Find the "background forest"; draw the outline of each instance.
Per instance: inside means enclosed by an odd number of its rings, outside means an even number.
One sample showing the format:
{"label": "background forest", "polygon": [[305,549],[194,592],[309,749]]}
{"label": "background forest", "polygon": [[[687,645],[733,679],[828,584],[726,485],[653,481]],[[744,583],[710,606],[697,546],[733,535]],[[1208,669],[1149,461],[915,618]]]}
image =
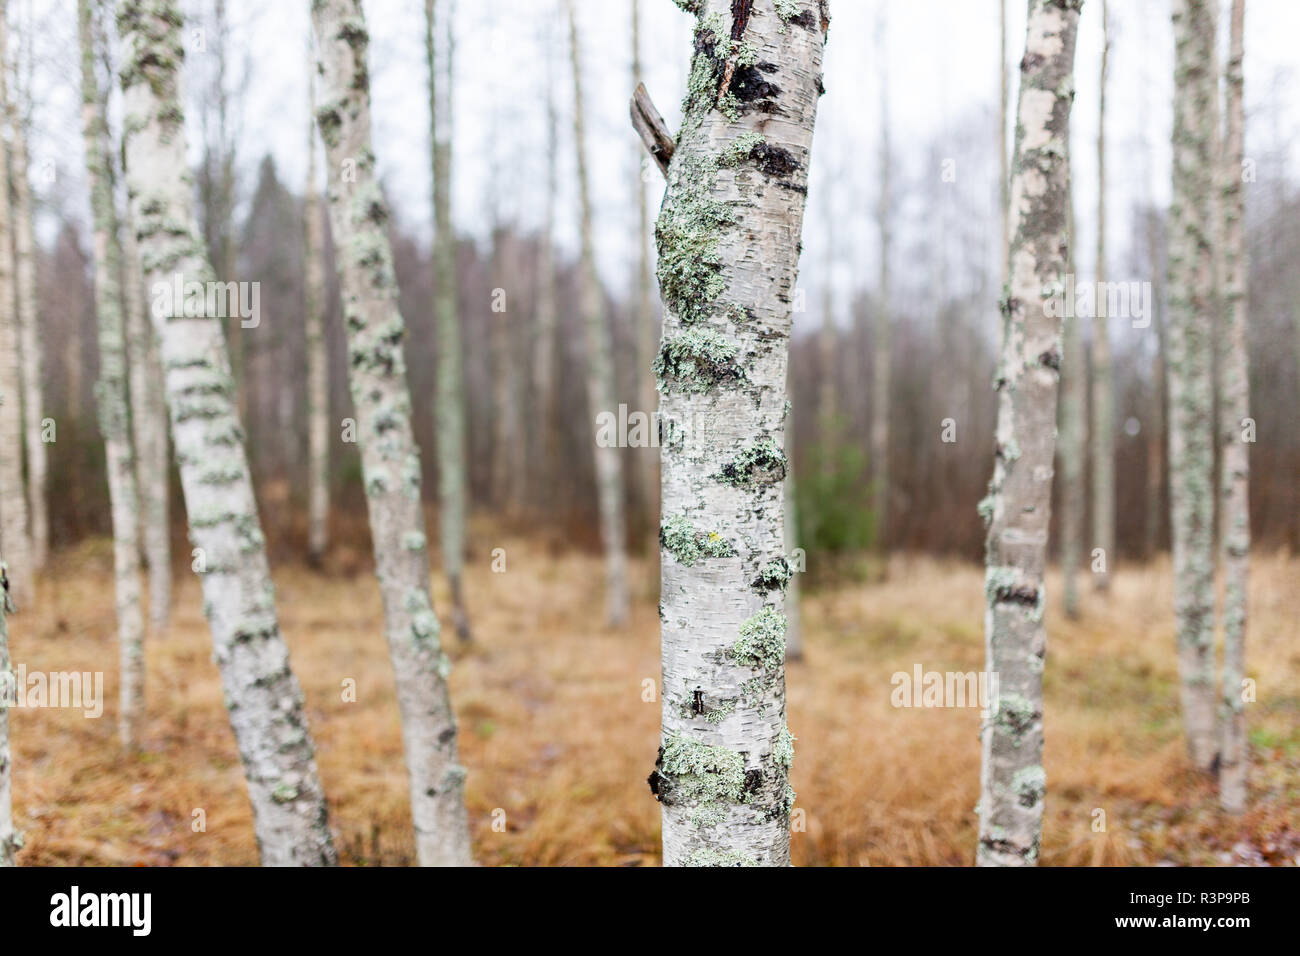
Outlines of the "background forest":
{"label": "background forest", "polygon": [[[473,857],[482,864],[658,864],[660,809],[646,787],[660,733],[660,449],[628,446],[636,412],[653,412],[661,317],[654,225],[666,182],[626,116],[631,92],[643,81],[672,131],[682,127],[696,18],[661,0],[438,0],[432,29],[424,0],[368,0],[374,178],[389,212],[378,228],[391,245],[436,610],[441,619]],[[1004,213],[1026,22],[1022,3],[835,0],[809,169],[789,352],[787,543],[804,561],[786,598],[789,727],[798,739],[791,860],[799,865],[970,864],[978,827],[980,711],[891,705],[892,675],[914,669],[969,672],[984,666],[985,526],[978,509],[992,474],[1007,225]],[[1175,46],[1167,2],[1110,1],[1088,0],[1079,19],[1069,146],[1071,271],[1081,281],[1149,283],[1148,316],[1077,323],[1064,359],[1060,432],[1047,570],[1043,864],[1300,864],[1300,653],[1295,645],[1300,559],[1300,104],[1294,38],[1300,13],[1284,0],[1251,0],[1245,26],[1243,281],[1250,416],[1250,675],[1260,688],[1248,710],[1252,794],[1243,814],[1224,815],[1214,778],[1187,756],[1180,713],[1170,521],[1169,254]],[[18,864],[257,864],[260,854],[200,588],[179,469],[137,434],[146,687],[132,747],[122,750],[109,459],[105,455],[102,323],[83,98],[87,68],[102,88],[105,189],[114,237],[129,233],[122,25],[97,3],[88,21],[74,0],[7,0],[5,123],[16,268],[0,284],[17,307],[5,402],[18,386],[25,411],[20,434],[0,434],[0,455],[21,460],[20,495],[3,488],[5,553],[18,610],[8,618],[10,658],[30,671],[105,672],[104,720],[70,709],[11,709],[14,823],[25,835]],[[328,93],[315,75],[310,3],[184,0],[182,100],[193,213],[216,280],[257,284],[259,323],[224,322],[239,420],[283,631],[303,695],[340,863],[396,866],[417,862],[396,687],[384,644],[357,400],[340,273],[347,250],[325,212],[332,152],[312,120]],[[464,460],[448,456],[439,396],[450,363],[460,371]],[[147,362],[131,399],[132,428],[162,421],[162,376]],[[623,422],[614,490],[593,436],[603,412]],[[618,522],[626,556],[626,613],[610,593],[609,521]],[[608,336],[607,403],[594,404],[595,326]],[[447,522],[463,523],[463,574],[446,563]],[[1229,58],[1229,3],[1217,15],[1216,78]],[[447,469],[463,469],[463,504],[449,511]],[[28,552],[15,561],[13,515],[17,499]],[[446,321],[461,340],[450,357]]]}

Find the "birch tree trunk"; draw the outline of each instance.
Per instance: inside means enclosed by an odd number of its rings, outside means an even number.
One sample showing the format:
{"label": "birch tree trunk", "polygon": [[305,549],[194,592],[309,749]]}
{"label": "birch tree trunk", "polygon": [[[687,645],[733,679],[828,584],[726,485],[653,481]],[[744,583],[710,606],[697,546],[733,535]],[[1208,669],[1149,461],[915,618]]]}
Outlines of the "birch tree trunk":
{"label": "birch tree trunk", "polygon": [[434,253],[434,305],[438,352],[436,405],[440,506],[439,522],[444,568],[451,589],[453,623],[460,641],[472,639],[462,582],[465,551],[468,484],[465,442],[465,418],[461,334],[458,307],[455,236],[451,213],[450,187],[452,170],[451,117],[454,41],[452,12],[445,17],[445,76],[442,84],[438,84],[435,42],[438,34],[437,0],[426,0],[426,52],[429,76],[435,229]]}
{"label": "birch tree trunk", "polygon": [[891,330],[890,261],[891,241],[890,218],[890,192],[891,152],[889,126],[886,58],[883,54],[883,24],[877,24],[882,34],[878,52],[880,75],[881,115],[879,153],[880,172],[877,220],[880,248],[878,304],[876,310],[873,349],[871,448],[871,467],[876,550],[882,554],[887,551],[889,540],[889,429],[891,386]]}
{"label": "birch tree trunk", "polygon": [[[1087,372],[1081,332],[1081,319],[1076,314],[1063,318],[1062,391],[1060,417],[1059,456],[1062,468],[1062,539],[1061,554],[1064,585],[1064,611],[1069,618],[1077,619],[1079,615],[1078,573],[1083,551],[1082,537],[1085,508],[1085,488],[1084,475],[1087,393]],[[1067,184],[1067,214],[1068,274],[1076,275],[1074,238],[1075,234],[1072,185]]]}
{"label": "birch tree trunk", "polygon": [[132,432],[134,441],[136,482],[139,495],[143,548],[148,567],[149,608],[150,622],[156,633],[165,629],[170,619],[172,580],[170,534],[168,426],[157,337],[146,314],[142,270],[132,213],[128,202],[124,215],[122,234],[124,289]]}
{"label": "birch tree trunk", "polygon": [[1110,32],[1106,0],[1102,0],[1103,41],[1100,72],[1099,129],[1097,140],[1098,184],[1096,267],[1096,318],[1093,325],[1092,346],[1092,382],[1094,423],[1090,434],[1092,441],[1092,549],[1102,549],[1103,564],[1094,566],[1093,582],[1096,589],[1104,591],[1109,588],[1109,571],[1114,558],[1115,527],[1114,389],[1105,289],[1106,273],[1106,242],[1105,114]]}
{"label": "birch tree trunk", "polygon": [[787,779],[794,752],[785,712],[786,590],[791,573],[785,552],[784,509],[787,357],[811,145],[829,16],[825,2],[707,0],[695,6],[694,48],[683,115],[656,230],[665,329],[656,367],[663,419],[661,524],[662,746],[649,785],[662,804],[664,865],[789,865],[789,815],[795,797]]}
{"label": "birch tree trunk", "polygon": [[[10,687],[13,679],[8,645],[7,626],[7,616],[14,609],[9,597],[8,565],[0,559],[0,867],[15,866],[15,854],[22,844],[21,836],[14,828],[12,812],[12,769],[9,730],[8,704]],[[0,392],[0,403],[8,399],[6,394]]]}
{"label": "birch tree trunk", "polygon": [[[266,554],[233,397],[234,388],[220,317],[177,315],[165,307],[154,310],[174,442],[204,599],[235,738],[245,769],[263,865],[329,865],[337,862],[299,688],[279,629]],[[129,192],[147,284],[151,290],[169,287],[175,280],[206,283],[214,280],[192,212],[178,71],[182,56],[180,7],[172,0],[121,0],[118,7]]]}
{"label": "birch tree trunk", "polygon": [[1001,355],[996,380],[998,400],[995,465],[989,493],[979,507],[987,523],[986,588],[986,672],[998,675],[998,691],[982,727],[982,758],[978,866],[1035,866],[1039,853],[1045,777],[1042,765],[1042,677],[1045,649],[1043,578],[1050,513],[1057,396],[1061,355],[1060,300],[1066,266],[1069,120],[1073,93],[1073,65],[1080,4],[1075,0],[1029,0],[1010,197],[1012,232],[1003,314]]}
{"label": "birch tree trunk", "polygon": [[[634,184],[637,200],[638,229],[635,325],[637,349],[636,356],[638,408],[653,420],[658,410],[658,399],[652,367],[655,349],[658,343],[658,324],[653,298],[650,245],[651,233],[649,207],[642,170],[646,168],[639,151],[635,154],[638,159]],[[647,527],[654,528],[658,526],[659,485],[658,448],[653,446],[636,452],[642,464],[641,487]],[[639,2],[632,0],[632,89],[642,82]],[[652,592],[657,589],[659,578],[657,536],[651,533],[646,540],[646,552]]]}
{"label": "birch tree trunk", "polygon": [[1192,762],[1204,771],[1212,768],[1218,751],[1215,721],[1213,586],[1214,562],[1212,535],[1214,486],[1212,346],[1213,334],[1214,286],[1212,193],[1216,180],[1213,148],[1217,78],[1211,67],[1215,28],[1209,0],[1174,0],[1175,70],[1173,145],[1173,191],[1169,231],[1169,297],[1168,358],[1170,450],[1169,459],[1176,623],[1184,723]]}
{"label": "birch tree trunk", "polygon": [[[585,150],[584,109],[578,29],[573,0],[566,0],[569,24],[574,96],[574,131],[579,193],[581,249],[579,300],[584,323],[588,420],[593,422],[601,412],[617,413],[611,335],[595,262],[591,204]],[[622,453],[618,447],[593,443],[599,516],[606,569],[606,613],[610,626],[620,626],[626,621],[628,610]]]}
{"label": "birch tree trunk", "polygon": [[96,388],[98,418],[105,443],[114,546],[114,578],[120,666],[119,734],[124,748],[139,748],[145,720],[143,624],[141,609],[139,528],[140,518],[131,438],[126,349],[119,281],[121,266],[108,146],[110,141],[102,96],[96,73],[99,27],[95,24],[89,0],[79,4],[79,36],[81,52],[82,117],[93,221],[94,285],[100,372]]}
{"label": "birch tree trunk", "polygon": [[42,378],[42,348],[37,312],[32,200],[28,174],[27,129],[27,113],[29,92],[24,90],[12,98],[11,129],[13,149],[11,176],[13,181],[15,254],[15,273],[17,289],[17,315],[21,355],[21,379],[24,435],[27,460],[27,506],[30,524],[31,568],[36,571],[44,567],[48,556],[49,540],[49,522],[47,504],[47,459],[41,424],[43,415]]}
{"label": "birch tree trunk", "polygon": [[[11,222],[7,145],[0,141],[0,393],[8,398],[0,407],[0,449],[7,450],[0,458],[0,544],[11,567],[21,569],[15,574],[11,572],[10,585],[14,601],[19,608],[30,598],[32,567],[27,526],[27,510],[22,469],[22,447],[21,378],[19,368],[20,345],[14,293],[14,238]],[[7,102],[5,58],[7,32],[4,22],[0,23],[0,102]],[[4,18],[6,4],[0,2],[0,21]]]}
{"label": "birch tree trunk", "polygon": [[316,187],[316,154],[317,132],[315,126],[315,55],[312,51],[308,82],[311,123],[309,128],[308,169],[304,195],[304,287],[305,345],[307,374],[309,558],[314,565],[319,565],[328,546],[329,516],[329,420],[328,365],[323,316],[324,298],[322,211]]}
{"label": "birch tree trunk", "polygon": [[1165,436],[1165,414],[1164,403],[1166,395],[1165,346],[1166,339],[1164,313],[1165,287],[1159,251],[1159,238],[1162,227],[1154,210],[1150,210],[1146,217],[1146,235],[1149,259],[1151,264],[1153,293],[1152,298],[1153,314],[1152,319],[1156,340],[1150,375],[1150,387],[1152,398],[1152,422],[1147,441],[1145,551],[1148,558],[1155,556],[1159,545],[1164,474]]}
{"label": "birch tree trunk", "polygon": [[540,472],[533,480],[537,503],[544,512],[554,503],[556,454],[555,403],[556,307],[553,240],[555,211],[555,195],[558,188],[558,122],[555,100],[553,59],[548,55],[546,67],[546,146],[547,168],[542,231],[539,240],[535,313],[535,344],[532,372],[536,405],[534,458]]}
{"label": "birch tree trunk", "polygon": [[323,98],[316,114],[328,161],[327,195],[333,232],[339,249],[338,265],[349,351],[349,383],[357,413],[360,450],[388,643],[396,680],[419,861],[422,866],[469,865],[469,834],[462,794],[465,771],[458,763],[456,725],[446,685],[451,663],[441,649],[439,624],[430,598],[430,569],[420,491],[421,467],[410,424],[410,403],[403,348],[404,324],[398,308],[398,290],[386,228],[389,212],[375,175],[371,133],[367,54],[369,37],[360,0],[319,0],[311,5]]}
{"label": "birch tree trunk", "polygon": [[1248,501],[1249,453],[1244,431],[1249,410],[1249,384],[1246,336],[1245,258],[1243,232],[1245,210],[1242,183],[1243,137],[1243,50],[1244,0],[1231,0],[1230,49],[1226,75],[1226,135],[1222,169],[1223,225],[1223,314],[1219,332],[1221,479],[1221,543],[1224,574],[1224,651],[1219,780],[1221,805],[1231,813],[1245,811],[1249,757],[1242,684],[1245,669],[1244,650],[1248,612],[1248,581],[1250,534]]}

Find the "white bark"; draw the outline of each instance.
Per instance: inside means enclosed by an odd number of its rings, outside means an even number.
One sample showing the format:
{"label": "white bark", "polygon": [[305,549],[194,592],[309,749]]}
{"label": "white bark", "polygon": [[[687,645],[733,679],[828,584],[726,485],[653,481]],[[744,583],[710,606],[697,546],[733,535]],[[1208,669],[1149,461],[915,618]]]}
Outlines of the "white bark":
{"label": "white bark", "polygon": [[[14,238],[11,222],[7,146],[0,136],[0,393],[8,398],[0,406],[0,448],[6,451],[0,458],[0,549],[11,568],[10,587],[16,605],[21,608],[31,596],[32,565],[27,525],[27,507],[22,470],[22,449],[21,378],[19,368],[19,336],[14,293]],[[7,100],[5,76],[5,48],[7,33],[4,22],[0,23],[0,103]],[[0,21],[5,14],[5,5],[0,2]]]}
{"label": "white bark", "polygon": [[[426,0],[426,53],[428,63],[435,222],[434,263],[435,282],[434,305],[438,350],[436,395],[437,451],[439,468],[440,532],[444,569],[451,590],[453,623],[461,641],[471,639],[470,624],[463,593],[463,573],[468,505],[468,477],[466,459],[463,361],[457,286],[456,243],[451,208],[452,144],[452,92],[454,40],[452,12],[442,19],[446,27],[438,27],[437,0]],[[436,43],[442,30],[444,55],[443,82],[439,84]]]}
{"label": "white bark", "polygon": [[27,135],[27,96],[26,92],[12,97],[11,126],[13,149],[11,172],[14,200],[15,274],[17,290],[17,314],[21,355],[21,377],[24,437],[27,460],[27,506],[29,514],[32,570],[36,571],[45,566],[49,547],[49,522],[47,502],[47,459],[41,424],[43,416],[42,378],[42,346],[37,311],[32,202],[28,168]]}
{"label": "white bark", "polygon": [[[566,0],[570,35],[574,96],[574,131],[579,193],[581,249],[579,303],[584,325],[588,419],[592,424],[601,412],[617,413],[611,335],[595,262],[592,215],[586,156],[583,95],[578,28],[573,0]],[[615,446],[597,444],[593,441],[598,506],[606,576],[606,614],[610,626],[621,626],[627,620],[628,606],[623,468],[620,449]]]}
{"label": "white bark", "polygon": [[[1083,551],[1082,533],[1085,507],[1085,488],[1084,473],[1087,407],[1087,370],[1081,332],[1081,319],[1074,315],[1063,318],[1063,345],[1059,448],[1062,476],[1061,560],[1064,584],[1064,611],[1071,619],[1079,617],[1078,575]],[[1068,273],[1077,275],[1075,266],[1073,197],[1072,186],[1067,202],[1067,240],[1069,244]]]}
{"label": "white bark", "polygon": [[320,563],[328,544],[329,506],[329,418],[328,363],[323,319],[324,299],[322,210],[316,187],[315,57],[313,53],[308,81],[311,122],[309,130],[308,167],[304,198],[304,302],[307,379],[309,557],[314,564]]}
{"label": "white bark", "polygon": [[[233,402],[234,386],[219,317],[177,316],[156,309],[153,316],[160,342],[174,447],[201,573],[203,596],[234,734],[245,770],[264,865],[330,865],[336,861],[299,685],[290,667],[287,648],[280,634],[265,549],[243,445],[243,433]],[[121,80],[124,92],[128,186],[144,272],[150,289],[179,277],[184,281],[208,282],[214,280],[192,212],[179,81],[182,17],[174,0],[120,0],[117,25],[122,39]]]}
{"label": "white bark", "polygon": [[386,231],[389,211],[375,176],[371,131],[367,55],[369,36],[360,0],[316,0],[312,10],[321,85],[321,104],[316,114],[328,161],[327,197],[339,254],[337,259],[349,356],[349,382],[358,420],[358,436],[389,650],[395,673],[419,862],[425,866],[470,864],[470,840],[462,794],[465,772],[457,760],[456,726],[445,681],[451,665],[441,647],[439,622],[432,607],[426,529],[421,503],[421,471],[418,449],[413,440],[403,344],[404,324],[398,308],[398,288]]}
{"label": "white bark", "polygon": [[1249,477],[1249,449],[1243,433],[1249,410],[1249,382],[1246,337],[1247,307],[1245,292],[1246,269],[1243,232],[1245,210],[1242,177],[1243,141],[1243,50],[1244,0],[1231,0],[1230,53],[1226,73],[1226,139],[1221,171],[1224,209],[1223,288],[1223,312],[1219,330],[1221,481],[1221,544],[1224,575],[1223,627],[1224,631],[1223,688],[1220,723],[1220,795],[1223,809],[1237,814],[1245,810],[1249,755],[1242,684],[1245,671],[1244,647],[1248,614],[1248,582],[1250,534],[1248,493]]}
{"label": "white bark", "polygon": [[[0,692],[0,742],[0,867],[15,866],[15,853],[22,845],[21,835],[14,828],[12,812],[12,771],[8,708],[8,682],[12,675],[7,633],[7,615],[14,610],[9,598],[8,568],[6,562],[0,561]],[[0,393],[0,403],[8,397]]]}
{"label": "white bark", "polygon": [[1106,242],[1105,112],[1110,36],[1106,0],[1102,0],[1103,42],[1100,72],[1099,129],[1097,141],[1098,187],[1096,265],[1097,313],[1092,332],[1092,402],[1094,421],[1090,436],[1092,440],[1092,549],[1101,549],[1104,556],[1103,570],[1094,570],[1093,584],[1099,591],[1108,589],[1115,544],[1114,378],[1111,363],[1109,318],[1106,314],[1106,297],[1101,293],[1106,279]]}
{"label": "white bark", "polygon": [[170,619],[172,582],[170,535],[169,466],[166,404],[157,336],[148,317],[136,232],[128,202],[123,219],[122,240],[126,337],[128,346],[132,433],[134,441],[136,481],[140,504],[141,536],[148,569],[149,609],[150,622],[156,633],[165,629]]}
{"label": "white bark", "polygon": [[141,608],[139,529],[140,518],[131,439],[126,347],[119,281],[121,257],[114,203],[105,104],[95,72],[100,37],[88,0],[82,0],[79,9],[79,35],[81,47],[82,117],[93,220],[94,287],[100,374],[96,389],[98,419],[105,443],[114,546],[114,583],[120,666],[119,733],[124,749],[139,748],[145,721],[143,623]]}
{"label": "white bark", "polygon": [[1062,344],[1060,319],[1048,307],[1051,295],[1061,293],[1066,266],[1069,113],[1073,96],[1073,65],[1079,5],[1071,0],[1029,0],[1010,197],[1012,234],[1004,299],[1001,355],[996,380],[998,403],[995,466],[988,496],[979,506],[988,526],[986,546],[986,671],[997,676],[998,692],[983,726],[978,865],[1036,865],[1039,851],[1045,778],[1042,763],[1042,676],[1046,636],[1043,624],[1045,559],[1050,513],[1057,397]]}
{"label": "white bark", "polygon": [[1171,519],[1179,664],[1184,722],[1191,761],[1204,771],[1212,768],[1218,751],[1215,721],[1213,587],[1214,559],[1212,536],[1214,488],[1212,345],[1214,321],[1213,190],[1216,182],[1214,149],[1217,77],[1212,67],[1215,27],[1210,0],[1174,0],[1173,12],[1176,52],[1173,141],[1173,193],[1169,229],[1169,302],[1168,355]]}
{"label": "white bark", "polygon": [[665,334],[656,363],[662,409],[662,747],[650,785],[663,805],[664,865],[789,865],[789,813],[795,799],[787,778],[794,751],[785,716],[785,591],[790,575],[784,536],[786,388],[788,345],[811,147],[829,13],[825,3],[711,0],[699,5],[687,99],[656,231]]}

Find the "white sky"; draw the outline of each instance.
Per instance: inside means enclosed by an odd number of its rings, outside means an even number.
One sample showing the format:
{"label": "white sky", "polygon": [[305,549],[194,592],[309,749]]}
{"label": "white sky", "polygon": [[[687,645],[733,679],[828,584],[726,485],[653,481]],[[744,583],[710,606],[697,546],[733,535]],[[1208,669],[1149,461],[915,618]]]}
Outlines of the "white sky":
{"label": "white sky", "polygon": [[[971,153],[956,138],[997,108],[998,0],[832,0],[826,78],[815,139],[801,281],[813,303],[829,273],[840,304],[852,288],[873,288],[878,265],[873,216],[879,172],[880,69],[874,32],[880,10],[885,9],[894,182],[901,188],[939,181],[930,148],[958,157]],[[460,230],[485,240],[492,198],[503,214],[531,227],[540,223],[545,179],[544,112],[548,48],[561,124],[557,238],[566,250],[577,246],[567,27],[561,0],[455,0],[456,64],[454,217]],[[1172,84],[1172,37],[1167,0],[1111,0],[1112,43],[1108,112],[1108,237],[1113,275],[1128,249],[1129,209],[1140,196],[1167,202]],[[591,168],[602,279],[617,294],[631,287],[636,244],[633,184],[640,148],[628,119],[631,0],[578,0]],[[368,0],[375,146],[379,169],[401,223],[427,244],[432,234],[423,0]],[[240,140],[241,194],[247,197],[258,161],[270,151],[287,186],[299,192],[305,173],[308,0],[228,0],[235,60],[247,57],[252,69]],[[33,173],[53,160],[59,170],[56,183],[34,182],[39,197],[64,189],[60,205],[86,216],[78,112],[74,0],[39,2],[35,44],[37,109],[32,138]],[[1278,140],[1289,142],[1292,168],[1297,150],[1297,77],[1300,4],[1292,0],[1248,0],[1246,46],[1247,156]],[[1091,273],[1095,246],[1097,90],[1101,40],[1101,2],[1086,0],[1080,26],[1072,129],[1079,271]],[[647,87],[672,129],[677,125],[693,20],[668,0],[641,0],[643,65]],[[933,264],[910,259],[939,255],[934,244],[948,239],[911,204],[896,206],[896,285],[907,290],[932,281]],[[957,166],[963,194],[989,198],[979,228],[988,230],[990,267],[996,255],[996,142],[991,125],[974,161]],[[1014,123],[1016,68],[1023,48],[1025,3],[1008,0],[1008,54]],[[836,255],[826,257],[827,214],[835,215]],[[197,116],[190,110],[191,159],[197,161]],[[654,210],[663,190],[657,173],[649,186]],[[32,0],[11,0],[12,18],[31,8]],[[211,0],[185,0],[186,11],[203,9]],[[815,310],[797,320],[801,325],[819,320]],[[1220,42],[1226,48],[1226,1]]]}

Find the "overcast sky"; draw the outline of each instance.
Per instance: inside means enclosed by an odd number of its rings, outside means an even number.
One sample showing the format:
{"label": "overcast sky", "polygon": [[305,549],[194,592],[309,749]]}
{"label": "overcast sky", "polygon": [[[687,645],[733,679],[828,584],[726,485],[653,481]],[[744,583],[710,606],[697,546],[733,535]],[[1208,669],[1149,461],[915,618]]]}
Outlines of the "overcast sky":
{"label": "overcast sky", "polygon": [[[894,183],[899,190],[940,182],[939,157],[960,157],[950,214],[986,235],[990,270],[996,259],[996,120],[999,44],[998,0],[832,0],[825,86],[816,128],[801,280],[812,301],[830,274],[840,304],[852,288],[873,289],[879,261],[873,217],[877,193],[882,74],[887,72]],[[566,250],[577,246],[567,29],[560,0],[454,0],[456,41],[454,213],[459,230],[485,240],[492,201],[504,216],[533,228],[541,221],[545,170],[544,102],[549,71],[562,120],[556,236]],[[1168,202],[1173,49],[1168,0],[1111,0],[1112,47],[1108,110],[1108,242],[1118,265],[1129,247],[1129,209],[1142,196]],[[579,12],[600,270],[606,285],[618,295],[630,288],[637,240],[633,186],[640,148],[629,122],[631,0],[575,0]],[[246,58],[251,70],[239,141],[242,197],[249,195],[256,164],[269,151],[289,188],[301,191],[306,164],[308,0],[228,0],[235,60]],[[423,0],[368,0],[375,147],[380,174],[402,225],[427,244],[432,233]],[[84,218],[88,205],[81,166],[73,0],[36,4],[33,171],[53,161],[59,170],[54,184],[35,176],[37,194]],[[1295,0],[1248,0],[1246,46],[1247,155],[1261,158],[1278,139],[1289,144],[1289,168],[1296,169],[1300,6]],[[1101,2],[1086,0],[1080,26],[1072,130],[1079,272],[1091,274],[1095,241],[1097,93],[1101,40]],[[688,63],[692,20],[670,0],[641,0],[643,62],[646,87],[674,131]],[[933,283],[934,262],[953,256],[950,219],[927,217],[924,202],[897,205],[894,270],[903,291]],[[1008,55],[1014,116],[1017,69],[1024,38],[1025,3],[1008,0]],[[197,116],[190,110],[191,160],[198,161]],[[656,209],[663,189],[657,172],[647,186]],[[35,0],[11,0],[12,19]],[[201,10],[212,0],[185,0],[186,11]],[[969,134],[983,127],[988,134],[972,145]],[[885,59],[878,56],[882,10]],[[1226,50],[1226,2],[1220,42]],[[825,255],[832,230],[835,255]]]}

